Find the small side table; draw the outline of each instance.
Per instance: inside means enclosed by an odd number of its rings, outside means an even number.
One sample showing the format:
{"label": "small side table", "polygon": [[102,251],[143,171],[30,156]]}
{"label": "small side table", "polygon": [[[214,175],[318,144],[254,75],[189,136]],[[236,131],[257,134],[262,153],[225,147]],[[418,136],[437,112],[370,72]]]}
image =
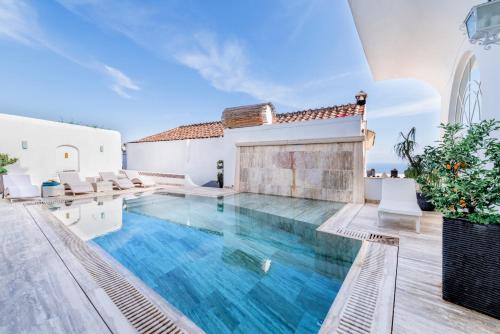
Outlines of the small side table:
{"label": "small side table", "polygon": [[63,185],[58,185],[56,186],[43,186],[42,189],[42,197],[44,198],[51,197],[55,197],[64,196],[65,194],[65,189]]}
{"label": "small side table", "polygon": [[104,192],[111,191],[113,190],[113,186],[112,182],[106,181],[95,181],[97,182],[92,182],[92,185],[95,192]]}

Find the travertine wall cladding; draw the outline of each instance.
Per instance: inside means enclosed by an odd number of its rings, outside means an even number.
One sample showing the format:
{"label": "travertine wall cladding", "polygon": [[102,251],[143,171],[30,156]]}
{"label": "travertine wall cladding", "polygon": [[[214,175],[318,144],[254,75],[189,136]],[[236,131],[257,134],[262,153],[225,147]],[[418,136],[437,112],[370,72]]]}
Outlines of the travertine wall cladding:
{"label": "travertine wall cladding", "polygon": [[362,142],[350,142],[348,143],[337,143],[290,145],[256,146],[241,146],[240,151],[239,190],[245,192],[260,193],[345,202],[357,202],[359,186],[363,181],[362,166],[363,160]]}

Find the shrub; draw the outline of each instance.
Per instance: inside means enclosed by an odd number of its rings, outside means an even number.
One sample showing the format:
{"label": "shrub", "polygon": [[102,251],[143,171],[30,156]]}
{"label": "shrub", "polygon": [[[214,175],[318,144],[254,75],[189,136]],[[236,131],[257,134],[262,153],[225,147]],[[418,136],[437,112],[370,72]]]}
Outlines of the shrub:
{"label": "shrub", "polygon": [[408,161],[409,165],[407,169],[404,172],[405,177],[410,178],[416,179],[420,175],[421,169],[421,157],[414,153],[418,145],[416,141],[416,128],[412,127],[407,134],[400,132],[399,136],[402,140],[394,146],[394,150],[396,154],[400,159]]}
{"label": "shrub", "polygon": [[14,163],[19,159],[15,158],[11,158],[8,154],[0,153],[0,174],[4,174],[8,172],[7,171],[4,167]]}
{"label": "shrub", "polygon": [[500,141],[491,134],[500,129],[500,122],[495,120],[486,120],[479,123],[473,124],[467,128],[459,124],[440,124],[445,133],[436,146],[426,146],[421,157],[422,170],[417,180],[421,187],[422,191],[428,195],[435,206],[446,218],[463,218],[477,224],[500,224],[500,216],[498,209],[500,202]]}

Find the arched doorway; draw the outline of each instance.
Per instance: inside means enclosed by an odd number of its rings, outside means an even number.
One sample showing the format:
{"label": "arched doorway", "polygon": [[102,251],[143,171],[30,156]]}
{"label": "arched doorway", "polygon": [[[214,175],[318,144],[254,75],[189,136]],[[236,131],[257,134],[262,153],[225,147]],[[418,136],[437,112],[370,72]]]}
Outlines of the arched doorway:
{"label": "arched doorway", "polygon": [[79,172],[79,151],[76,147],[69,145],[61,145],[56,148],[56,168],[57,172],[72,171]]}

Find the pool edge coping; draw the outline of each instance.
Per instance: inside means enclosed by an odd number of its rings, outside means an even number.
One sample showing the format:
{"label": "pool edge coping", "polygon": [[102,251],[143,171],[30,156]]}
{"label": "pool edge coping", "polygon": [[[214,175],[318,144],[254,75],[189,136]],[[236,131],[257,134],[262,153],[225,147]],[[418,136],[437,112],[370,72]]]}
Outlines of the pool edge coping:
{"label": "pool edge coping", "polygon": [[[22,205],[26,213],[42,231],[49,242],[53,245],[54,249],[57,253],[88,298],[96,307],[108,326],[113,329],[117,333],[140,333],[127,318],[108,294],[91,275],[74,253],[62,240],[61,231],[57,231],[56,228],[63,228],[69,233],[73,233],[61,222],[55,216],[51,216],[45,203],[37,203],[37,205]],[[97,251],[94,245],[83,242],[83,246],[98,254],[99,259],[107,263],[119,275],[120,275],[151,303],[155,306],[184,333],[194,333],[201,334],[205,333],[202,329],[197,326],[192,320],[174,307],[165,300],[158,301],[158,297],[154,296],[152,289],[146,287],[145,283],[137,284],[140,279],[136,277],[131,278],[133,274],[124,272],[116,263],[109,261],[109,257],[103,256],[102,252]]]}
{"label": "pool edge coping", "polygon": [[[329,218],[315,230],[318,232],[330,234],[361,240],[362,245],[328,312],[318,333],[349,333],[353,330],[358,333],[391,333],[393,322],[399,246],[399,238],[395,236],[348,228],[349,224],[365,204],[346,203],[347,204]],[[365,307],[369,303],[374,307]],[[357,313],[356,307],[360,309]]]}

